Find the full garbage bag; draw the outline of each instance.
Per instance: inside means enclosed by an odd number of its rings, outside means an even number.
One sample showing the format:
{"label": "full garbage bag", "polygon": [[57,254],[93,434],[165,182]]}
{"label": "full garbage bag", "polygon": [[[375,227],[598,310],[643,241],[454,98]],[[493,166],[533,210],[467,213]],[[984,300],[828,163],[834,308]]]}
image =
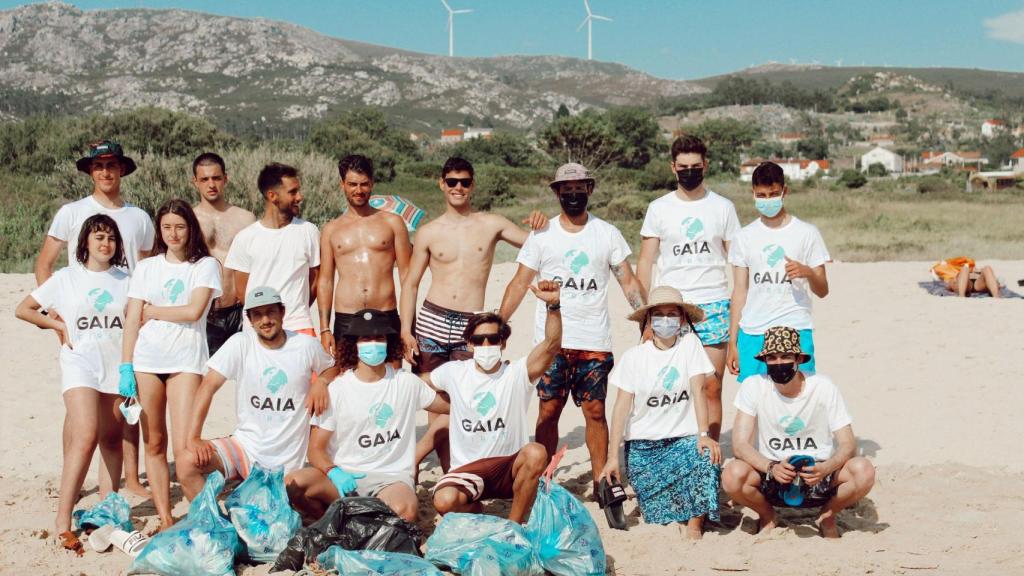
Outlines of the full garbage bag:
{"label": "full garbage bag", "polygon": [[113,492],[106,496],[103,500],[90,509],[81,509],[73,512],[73,519],[77,528],[81,530],[95,529],[107,525],[112,525],[119,529],[131,532],[133,528],[130,517],[131,509],[130,505],[120,494]]}
{"label": "full garbage bag", "polygon": [[543,574],[543,570],[537,560],[527,534],[521,525],[503,518],[480,514],[450,513],[445,515],[427,542],[426,559],[439,566],[450,568],[454,573],[471,576],[527,576]]}
{"label": "full garbage bag", "polygon": [[403,553],[368,550],[347,550],[339,546],[335,545],[318,555],[316,561],[321,570],[335,570],[340,574],[381,575],[422,576],[442,576],[441,572],[431,563],[418,556]]}
{"label": "full garbage bag", "polygon": [[350,497],[336,500],[319,520],[307,527],[300,528],[290,540],[275,562],[272,571],[301,570],[307,560],[312,560],[334,544],[350,550],[377,550],[418,555],[423,532],[416,526],[400,518],[381,499],[366,497]]}
{"label": "full garbage bag", "polygon": [[226,499],[225,505],[228,510],[231,522],[247,549],[250,559],[260,563],[273,562],[286,546],[288,541],[301,526],[301,519],[298,513],[291,508],[285,486],[283,468],[268,470],[257,464],[252,467],[249,475]]}
{"label": "full garbage bag", "polygon": [[156,574],[162,576],[177,576],[187,574],[191,576],[216,576],[235,575],[233,568],[236,555],[244,554],[245,550],[232,524],[223,514],[216,499],[225,483],[222,473],[215,471],[207,479],[203,489],[192,502],[186,517],[175,525],[155,535],[131,565],[128,574]]}
{"label": "full garbage bag", "polygon": [[597,526],[589,512],[580,501],[567,490],[548,478],[541,478],[536,498],[526,528],[526,532],[539,562],[544,569],[556,576],[580,576],[603,575],[606,569],[606,556]]}

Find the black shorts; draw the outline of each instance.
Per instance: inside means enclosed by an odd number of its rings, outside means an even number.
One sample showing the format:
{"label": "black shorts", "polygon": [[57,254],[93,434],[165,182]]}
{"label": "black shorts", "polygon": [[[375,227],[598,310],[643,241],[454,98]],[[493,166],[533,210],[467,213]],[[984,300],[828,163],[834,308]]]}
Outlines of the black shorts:
{"label": "black shorts", "polygon": [[[350,324],[357,316],[353,313],[344,313],[336,312],[334,321],[333,330],[336,346],[340,346],[340,339],[348,334]],[[401,322],[397,310],[382,311],[384,316],[395,331],[395,339],[401,332]]]}
{"label": "black shorts", "polygon": [[220,347],[233,335],[241,331],[242,323],[243,307],[241,303],[218,309],[211,309],[208,314],[206,332],[209,355],[213,356]]}
{"label": "black shorts", "polygon": [[814,508],[824,506],[836,493],[836,489],[833,485],[835,472],[827,476],[820,482],[813,487],[801,486],[801,490],[804,494],[803,502],[799,505],[793,506],[785,502],[783,495],[789,489],[790,485],[783,485],[773,480],[768,480],[765,474],[761,474],[761,492],[771,505],[776,507],[799,508]]}

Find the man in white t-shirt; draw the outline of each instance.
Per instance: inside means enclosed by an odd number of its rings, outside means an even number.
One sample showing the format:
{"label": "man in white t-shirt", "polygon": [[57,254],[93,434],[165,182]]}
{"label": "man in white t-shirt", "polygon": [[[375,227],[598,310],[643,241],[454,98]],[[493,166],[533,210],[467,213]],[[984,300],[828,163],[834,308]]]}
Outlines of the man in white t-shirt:
{"label": "man in white t-shirt", "polygon": [[[196,393],[187,450],[175,455],[177,476],[189,501],[203,489],[206,475],[218,469],[227,480],[245,479],[255,463],[266,469],[282,467],[288,472],[299,469],[305,461],[309,432],[310,413],[323,411],[327,404],[327,383],[338,373],[332,357],[324,352],[315,338],[283,329],[286,309],[278,292],[271,287],[256,287],[245,297],[244,310],[254,329],[233,335],[208,362],[208,371]],[[236,381],[236,430],[229,436],[208,440],[202,440],[202,431],[214,395],[228,379]],[[311,372],[320,376],[312,385],[309,376]]]}
{"label": "man in white t-shirt", "polygon": [[300,218],[303,197],[298,169],[283,164],[272,163],[265,166],[258,175],[258,187],[265,199],[265,209],[260,219],[240,231],[234,238],[223,266],[234,271],[235,287],[238,300],[244,300],[248,284],[272,287],[280,293],[286,310],[283,328],[315,337],[310,306],[316,298],[320,260],[319,231],[315,225]]}
{"label": "man in white t-shirt", "polygon": [[544,373],[561,349],[562,326],[559,284],[553,281],[542,280],[529,288],[544,307],[545,319],[543,338],[526,357],[510,363],[501,361],[502,352],[512,331],[502,316],[492,313],[479,313],[469,319],[463,335],[473,356],[473,360],[449,361],[423,377],[431,386],[449,396],[451,405],[449,441],[452,468],[436,483],[433,501],[436,509],[442,515],[451,512],[480,512],[481,500],[495,498],[512,499],[508,520],[521,523],[526,521],[536,495],[538,480],[547,463],[548,452],[542,444],[529,442],[529,427],[526,416],[535,381]]}
{"label": "man in white t-shirt", "polygon": [[677,189],[653,201],[648,207],[641,230],[642,244],[637,266],[637,277],[647,291],[655,284],[653,270],[656,262],[660,278],[657,283],[678,289],[685,300],[698,305],[704,313],[704,320],[693,327],[714,367],[714,375],[706,379],[704,391],[708,401],[709,435],[717,440],[721,429],[722,417],[721,393],[730,327],[730,296],[727,259],[730,243],[741,228],[732,202],[705,187],[704,177],[708,164],[705,145],[697,136],[687,135],[676,139],[672,144],[670,165],[678,180]]}
{"label": "man in white t-shirt", "polygon": [[734,267],[734,283],[731,305],[730,342],[727,355],[727,367],[742,382],[752,374],[766,374],[766,364],[755,360],[755,356],[762,347],[766,330],[774,326],[788,326],[799,330],[804,353],[808,354],[808,361],[800,366],[803,372],[813,373],[815,369],[811,295],[823,298],[827,296],[829,289],[825,266],[831,259],[821,235],[816,227],[791,215],[782,204],[788,192],[781,166],[771,162],[764,162],[755,169],[752,178],[754,201],[760,217],[742,229],[730,245],[729,261]]}
{"label": "man in white t-shirt", "polygon": [[818,374],[805,374],[797,366],[808,358],[801,347],[799,330],[788,327],[773,327],[766,332],[762,349],[756,356],[757,361],[765,363],[768,375],[754,375],[741,386],[734,403],[737,410],[732,439],[735,458],[727,464],[722,474],[722,486],[735,502],[748,507],[758,514],[758,531],[775,528],[775,506],[822,507],[817,522],[823,537],[834,538],[839,536],[835,520],[838,512],[856,503],[870,491],[874,484],[875,469],[868,459],[856,455],[857,445],[850,416],[838,388],[828,377]]}
{"label": "man in white t-shirt", "polygon": [[67,245],[69,265],[77,265],[74,254],[81,226],[89,216],[102,213],[112,217],[118,226],[118,232],[122,240],[128,271],[134,270],[135,264],[152,250],[155,237],[155,230],[150,216],[143,210],[124,201],[121,196],[121,179],[135,171],[136,166],[132,158],[124,155],[122,148],[117,142],[104,140],[90,145],[88,154],[76,162],[77,169],[89,175],[93,182],[93,191],[91,195],[74,202],[63,205],[54,217],[35,265],[36,282],[40,285],[52,275],[54,266],[62,249]]}
{"label": "man in white t-shirt", "polygon": [[[553,455],[559,438],[558,423],[569,394],[585,415],[586,441],[590,455],[595,495],[598,476],[605,464],[608,442],[608,429],[605,413],[607,378],[614,364],[607,296],[610,277],[615,276],[633,310],[644,304],[645,294],[628,261],[631,250],[618,229],[588,212],[586,208],[595,183],[588,170],[580,164],[570,163],[560,167],[550,185],[563,208],[559,217],[551,220],[547,228],[530,233],[517,258],[518,270],[506,288],[499,315],[507,321],[519,306],[535,276],[561,284],[565,333],[561,349],[537,386],[540,404],[535,438]],[[535,318],[535,342],[540,342],[544,335],[546,311],[539,302]]]}
{"label": "man in white t-shirt", "polygon": [[285,480],[292,505],[309,521],[320,518],[332,502],[343,496],[354,494],[382,499],[398,516],[415,523],[418,508],[414,482],[416,415],[421,408],[434,413],[448,413],[449,403],[413,374],[392,368],[391,362],[402,358],[402,349],[391,316],[382,310],[364,309],[355,313],[349,321],[338,351],[343,365],[351,365],[350,355],[357,355],[354,367],[329,384],[330,402],[326,410],[312,420],[308,453],[309,466],[288,475]]}

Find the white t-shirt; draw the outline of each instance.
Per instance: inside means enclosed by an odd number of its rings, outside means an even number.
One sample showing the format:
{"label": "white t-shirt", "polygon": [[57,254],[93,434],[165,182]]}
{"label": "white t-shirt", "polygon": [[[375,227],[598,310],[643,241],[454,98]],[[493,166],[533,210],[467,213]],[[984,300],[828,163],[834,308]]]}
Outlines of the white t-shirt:
{"label": "white t-shirt", "polygon": [[501,368],[492,375],[478,371],[474,360],[450,361],[430,373],[430,380],[437,389],[449,393],[451,408],[449,438],[452,470],[484,458],[513,455],[529,442],[529,430],[526,415],[535,384],[529,380],[526,357],[511,363],[503,362]]}
{"label": "white t-shirt", "polygon": [[151,217],[143,210],[127,203],[121,208],[111,209],[104,207],[91,195],[84,198],[61,206],[55,215],[48,231],[48,235],[67,243],[68,259],[69,265],[78,266],[75,256],[80,230],[86,219],[96,214],[104,214],[109,216],[116,222],[123,245],[129,271],[133,271],[139,260],[139,251],[149,251],[154,247],[155,231]]}
{"label": "white t-shirt", "polygon": [[656,285],[665,285],[677,288],[688,302],[703,304],[729,299],[730,295],[726,271],[727,257],[724,242],[732,242],[740,227],[733,202],[707,189],[704,197],[695,201],[681,200],[675,190],[651,202],[648,207],[641,230],[641,237],[660,238],[660,251],[657,263],[660,276]]}
{"label": "white t-shirt", "polygon": [[[225,267],[249,274],[247,288],[251,289],[261,286],[269,286],[278,290],[286,309],[283,325],[287,329],[297,331],[313,327],[309,298],[309,270],[320,266],[319,231],[315,224],[294,217],[289,224],[279,229],[267,228],[258,220],[240,231],[233,240],[225,261]],[[246,318],[245,324],[248,329],[249,324]],[[330,299],[334,295],[324,295]]]}
{"label": "white t-shirt", "polygon": [[129,277],[126,271],[113,267],[103,272],[91,271],[82,266],[69,266],[59,270],[30,294],[44,310],[55,310],[63,319],[67,327],[71,348],[66,345],[61,348],[60,358],[65,384],[80,385],[84,382],[72,382],[66,379],[77,375],[76,368],[83,368],[94,375],[96,384],[101,392],[116,394],[118,389],[120,359],[125,307],[128,296]]}
{"label": "white t-shirt", "polygon": [[319,416],[314,416],[310,423],[333,433],[329,447],[333,463],[349,472],[402,475],[412,478],[415,464],[416,424],[416,412],[431,405],[437,394],[419,378],[403,370],[395,370],[388,366],[384,378],[375,382],[365,382],[359,379],[353,370],[348,370],[333,381],[329,386],[330,406]]}
{"label": "white t-shirt", "polygon": [[209,360],[208,367],[236,383],[236,404],[237,424],[233,435],[242,445],[251,458],[265,468],[284,466],[286,473],[301,468],[307,453],[310,420],[305,405],[310,385],[310,373],[320,374],[334,365],[333,358],[325,352],[317,340],[304,334],[287,331],[285,344],[277,349],[270,349],[261,344],[258,336],[252,331],[234,334]]}
{"label": "white t-shirt", "polygon": [[[612,278],[610,267],[622,263],[632,253],[619,229],[591,214],[583,230],[574,233],[566,231],[562,226],[559,217],[553,218],[545,229],[531,232],[518,254],[517,262],[538,272],[540,279],[561,281],[561,311],[563,326],[562,347],[569,349],[610,352],[612,345],[607,297],[609,283]],[[535,318],[535,344],[543,340],[547,313],[545,304],[538,301]]]}
{"label": "white t-shirt", "polygon": [[609,376],[609,383],[622,390],[635,395],[633,405],[625,431],[625,440],[655,440],[696,435],[699,431],[695,410],[691,401],[694,393],[689,380],[696,375],[714,374],[714,369],[698,337],[688,332],[671,349],[659,350],[652,340],[629,349],[617,361]]}
{"label": "white t-shirt", "polygon": [[158,374],[185,372],[203,374],[209,357],[206,339],[206,318],[210,308],[210,303],[222,293],[220,265],[214,257],[205,257],[194,263],[187,262],[173,263],[167,261],[165,253],[141,260],[132,276],[128,296],[152,305],[165,307],[189,305],[194,290],[198,288],[210,288],[213,292],[201,317],[196,322],[172,322],[160,320],[151,320],[144,323],[139,331],[133,355],[133,363],[136,371]]}
{"label": "white t-shirt", "polygon": [[805,375],[804,388],[797,398],[788,398],[779,393],[770,379],[763,375],[753,375],[744,381],[733,403],[737,409],[756,418],[757,426],[757,448],[762,455],[772,460],[785,461],[791,456],[800,454],[809,455],[820,461],[830,458],[834,452],[833,433],[853,422],[837,386],[826,376],[818,374]]}
{"label": "white t-shirt", "polygon": [[810,287],[807,279],[788,280],[785,273],[786,257],[813,268],[823,265],[831,259],[821,234],[815,226],[793,216],[789,223],[779,229],[767,228],[759,218],[743,228],[730,245],[729,262],[735,266],[748,268],[748,291],[739,326],[745,333],[759,336],[772,326],[786,326],[800,330],[813,328],[811,313],[812,308]]}

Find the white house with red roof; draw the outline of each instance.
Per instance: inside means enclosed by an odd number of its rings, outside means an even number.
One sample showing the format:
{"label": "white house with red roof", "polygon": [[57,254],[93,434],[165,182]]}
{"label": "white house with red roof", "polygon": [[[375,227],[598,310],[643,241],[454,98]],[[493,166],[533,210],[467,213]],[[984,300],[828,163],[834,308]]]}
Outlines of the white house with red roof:
{"label": "white house with red roof", "polygon": [[804,180],[816,175],[827,175],[831,167],[830,161],[826,159],[815,160],[803,159],[773,159],[767,160],[760,158],[754,158],[743,162],[740,167],[740,180],[747,182],[752,181],[752,175],[757,166],[766,161],[774,162],[782,168],[785,176],[789,180]]}
{"label": "white house with red roof", "polygon": [[902,156],[881,146],[877,146],[861,156],[860,163],[860,168],[862,172],[867,172],[869,166],[873,164],[881,164],[889,174],[902,174],[904,171],[904,160]]}
{"label": "white house with red roof", "polygon": [[1024,147],[1014,152],[1011,156],[1011,169],[1015,172],[1024,173]]}
{"label": "white house with red roof", "polygon": [[1007,127],[1004,121],[997,119],[987,119],[982,123],[981,130],[981,134],[983,138],[991,138],[1006,130]]}

